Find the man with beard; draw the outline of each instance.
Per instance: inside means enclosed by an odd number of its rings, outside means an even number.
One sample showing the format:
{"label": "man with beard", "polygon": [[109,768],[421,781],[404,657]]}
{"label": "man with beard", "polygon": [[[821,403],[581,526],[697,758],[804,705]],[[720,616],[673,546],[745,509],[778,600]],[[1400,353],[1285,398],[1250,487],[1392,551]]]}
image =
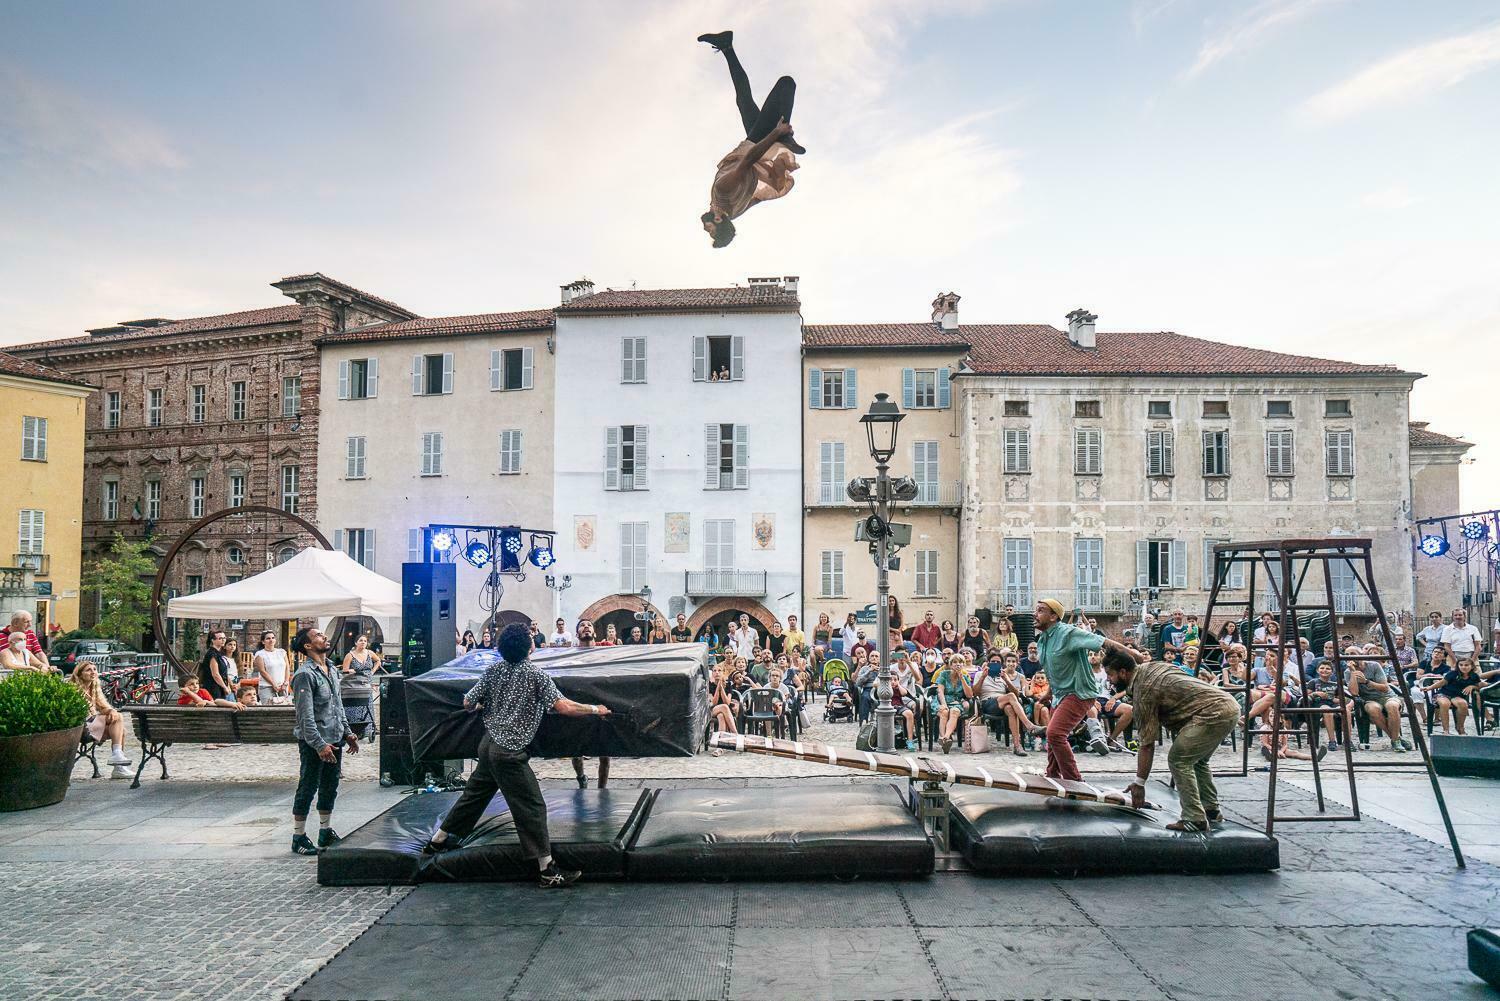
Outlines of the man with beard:
{"label": "man with beard", "polygon": [[[330,825],[339,783],[342,750],[345,745],[353,754],[359,751],[358,740],[350,728],[341,697],[338,672],[327,659],[332,644],[320,630],[305,627],[297,633],[291,645],[291,651],[304,657],[293,676],[291,686],[295,717],[293,735],[297,739],[300,760],[299,781],[294,797],[292,852],[311,856],[337,842],[338,836]],[[317,846],[305,834],[307,813],[316,793],[319,818]]]}

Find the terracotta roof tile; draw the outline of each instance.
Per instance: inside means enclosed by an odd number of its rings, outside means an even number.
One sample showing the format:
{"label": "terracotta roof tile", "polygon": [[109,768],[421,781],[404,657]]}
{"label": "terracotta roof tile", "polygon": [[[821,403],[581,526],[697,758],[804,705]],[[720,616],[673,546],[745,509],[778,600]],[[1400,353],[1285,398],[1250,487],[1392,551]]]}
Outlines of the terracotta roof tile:
{"label": "terracotta roof tile", "polygon": [[59,370],[0,351],[0,373],[26,378],[79,386],[91,386],[86,382],[72,377]]}
{"label": "terracotta roof tile", "polygon": [[184,333],[297,322],[302,308],[294,304],[222,314],[182,319],[161,325],[107,334],[81,336],[9,346],[8,350],[37,350],[120,341],[146,337],[154,337]]}
{"label": "terracotta roof tile", "polygon": [[551,308],[525,311],[412,319],[372,325],[325,336],[317,340],[319,344],[378,341],[386,340],[410,339],[503,332],[547,331],[555,326],[555,318]]}
{"label": "terracotta roof tile", "polygon": [[723,310],[795,310],[801,307],[797,293],[777,284],[768,283],[739,287],[686,289],[628,290],[607,290],[576,298],[556,308],[558,313],[619,312],[657,312]]}
{"label": "terracotta roof tile", "polygon": [[1415,422],[1409,425],[1409,445],[1419,447],[1431,447],[1454,446],[1472,447],[1472,443],[1464,440],[1428,430],[1425,422]]}
{"label": "terracotta roof tile", "polygon": [[867,348],[951,348],[962,352],[971,346],[963,331],[944,331],[933,323],[874,323],[870,324],[829,324],[803,325],[803,345],[808,349]]}

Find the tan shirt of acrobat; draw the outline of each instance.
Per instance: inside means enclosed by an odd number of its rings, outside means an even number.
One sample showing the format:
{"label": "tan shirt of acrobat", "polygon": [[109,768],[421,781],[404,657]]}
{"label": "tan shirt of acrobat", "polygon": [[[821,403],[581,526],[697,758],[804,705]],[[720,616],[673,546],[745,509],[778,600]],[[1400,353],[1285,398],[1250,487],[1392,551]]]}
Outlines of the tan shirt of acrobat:
{"label": "tan shirt of acrobat", "polygon": [[772,144],[760,160],[756,161],[749,172],[739,172],[736,168],[755,144],[747,139],[722,159],[717,166],[710,199],[711,208],[734,220],[756,203],[780,198],[792,189],[795,180],[790,176],[799,166],[792,151],[780,142]]}
{"label": "tan shirt of acrobat", "polygon": [[1155,741],[1163,724],[1175,732],[1192,722],[1209,722],[1230,714],[1238,717],[1238,704],[1229,693],[1189,675],[1176,665],[1161,661],[1154,661],[1135,668],[1129,688],[1135,723],[1139,729],[1139,740],[1143,745]]}

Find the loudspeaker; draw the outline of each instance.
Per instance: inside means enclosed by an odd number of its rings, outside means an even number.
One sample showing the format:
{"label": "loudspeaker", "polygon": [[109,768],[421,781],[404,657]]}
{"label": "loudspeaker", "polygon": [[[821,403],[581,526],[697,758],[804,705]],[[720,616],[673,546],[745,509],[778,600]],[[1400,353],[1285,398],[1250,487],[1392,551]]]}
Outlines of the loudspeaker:
{"label": "loudspeaker", "polygon": [[[992,610],[986,607],[979,607],[974,609],[973,614],[979,621],[980,627],[987,632],[991,631],[993,627],[993,614]],[[958,630],[962,634],[963,630]]]}
{"label": "loudspeaker", "polygon": [[455,658],[456,652],[456,566],[450,563],[402,563],[402,674],[413,678]]}
{"label": "loudspeaker", "polygon": [[1444,777],[1477,777],[1500,778],[1500,739],[1492,737],[1466,736],[1434,733],[1429,736],[1431,754],[1435,771]]}

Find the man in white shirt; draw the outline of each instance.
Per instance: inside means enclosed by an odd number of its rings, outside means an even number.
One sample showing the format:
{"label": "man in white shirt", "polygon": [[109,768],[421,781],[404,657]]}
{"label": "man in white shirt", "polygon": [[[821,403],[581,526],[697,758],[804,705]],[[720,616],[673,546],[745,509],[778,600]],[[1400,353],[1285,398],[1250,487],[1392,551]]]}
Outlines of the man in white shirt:
{"label": "man in white shirt", "polygon": [[754,660],[758,637],[756,630],[751,626],[747,614],[742,613],[739,618],[738,628],[734,635],[734,647],[736,655],[744,658],[748,661]]}
{"label": "man in white shirt", "polygon": [[1434,610],[1428,617],[1428,625],[1417,633],[1416,640],[1420,657],[1424,660],[1430,661],[1434,649],[1441,644],[1444,627],[1441,614]]}
{"label": "man in white shirt", "polygon": [[564,618],[556,619],[554,632],[549,638],[548,645],[552,647],[569,647],[573,645],[573,636],[568,632]]}
{"label": "man in white shirt", "polygon": [[1468,622],[1465,609],[1454,609],[1451,624],[1444,628],[1441,640],[1442,645],[1448,650],[1451,660],[1455,663],[1473,655],[1481,642],[1481,634],[1477,628]]}

